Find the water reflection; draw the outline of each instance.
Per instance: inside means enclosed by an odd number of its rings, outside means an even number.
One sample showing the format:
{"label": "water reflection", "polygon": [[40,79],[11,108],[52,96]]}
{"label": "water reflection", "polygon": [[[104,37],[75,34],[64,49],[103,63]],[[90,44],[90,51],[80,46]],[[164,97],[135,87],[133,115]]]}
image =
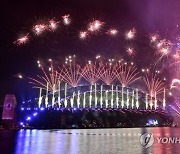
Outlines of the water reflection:
{"label": "water reflection", "polygon": [[[11,144],[10,149],[11,147],[11,152],[18,154],[30,154],[28,153],[34,154],[38,153],[38,154],[42,153],[46,154],[53,153],[60,153],[77,154],[82,153],[80,154],[86,153],[84,154],[91,153],[129,153],[127,154],[134,153],[132,154],[141,153],[173,153],[171,154],[179,153],[180,147],[180,143],[173,144],[167,143],[168,144],[157,143],[156,139],[154,143],[150,148],[146,149],[143,148],[139,140],[142,133],[149,132],[153,133],[154,137],[160,137],[169,136],[174,137],[172,136],[180,137],[180,129],[178,128],[130,128],[124,129],[85,129],[53,130],[26,130],[12,131],[11,130],[7,131],[2,130],[0,133],[1,140],[0,143],[0,148],[2,149],[2,153],[7,153],[8,147],[2,146],[6,144]],[[6,139],[5,136],[8,136],[8,140]],[[14,140],[14,142],[11,141]]]}

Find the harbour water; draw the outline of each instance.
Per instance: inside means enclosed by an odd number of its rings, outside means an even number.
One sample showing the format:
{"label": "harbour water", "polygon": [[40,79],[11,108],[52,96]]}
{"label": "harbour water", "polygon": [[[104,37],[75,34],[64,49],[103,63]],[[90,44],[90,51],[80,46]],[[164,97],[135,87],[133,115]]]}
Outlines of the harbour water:
{"label": "harbour water", "polygon": [[[137,154],[145,153],[166,154],[176,154],[180,153],[180,143],[177,139],[177,142],[169,142],[168,137],[180,137],[180,128],[167,128],[130,128],[108,129],[76,129],[40,130],[34,130],[36,129],[28,130],[0,130],[0,153],[5,154],[13,153],[18,154],[58,154],[62,153],[73,154],[114,154],[119,153],[132,154],[130,153]],[[143,147],[140,141],[140,136],[147,132],[153,134],[154,142],[150,147]],[[157,138],[162,139],[161,142],[158,142]]]}

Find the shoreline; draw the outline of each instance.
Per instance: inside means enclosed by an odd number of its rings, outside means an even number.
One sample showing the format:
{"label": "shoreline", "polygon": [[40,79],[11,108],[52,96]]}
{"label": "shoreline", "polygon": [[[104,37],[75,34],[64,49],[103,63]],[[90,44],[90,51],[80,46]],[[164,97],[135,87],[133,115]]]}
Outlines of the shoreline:
{"label": "shoreline", "polygon": [[74,129],[76,130],[81,129],[79,130],[84,129],[88,129],[86,130],[91,129],[127,129],[132,128],[130,129],[141,128],[145,128],[143,129],[152,128],[180,128],[180,127],[176,127],[170,126],[172,127],[168,126],[159,126],[159,127],[157,126],[155,127],[106,127],[92,128],[0,128],[0,132],[2,130],[23,130],[21,129],[26,130],[69,130]]}

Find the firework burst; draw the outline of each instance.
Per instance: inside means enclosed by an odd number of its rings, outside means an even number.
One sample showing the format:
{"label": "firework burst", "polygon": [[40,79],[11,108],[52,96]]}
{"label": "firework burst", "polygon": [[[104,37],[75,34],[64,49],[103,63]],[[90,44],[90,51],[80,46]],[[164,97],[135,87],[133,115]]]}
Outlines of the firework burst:
{"label": "firework burst", "polygon": [[116,77],[116,72],[115,74],[116,69],[116,65],[110,62],[111,63],[101,64],[100,64],[102,72],[101,79],[106,85],[110,85],[114,80]]}
{"label": "firework burst", "polygon": [[159,39],[159,35],[157,34],[150,34],[150,40],[151,42],[155,42]]}
{"label": "firework burst", "polygon": [[173,55],[174,63],[171,65],[176,64],[180,63],[180,50],[176,50],[175,54]]}
{"label": "firework burst", "polygon": [[89,60],[89,63],[84,67],[82,73],[83,71],[82,75],[89,83],[93,85],[101,78],[102,74],[102,72],[100,64],[94,63],[96,64],[92,64]]}
{"label": "firework burst", "polygon": [[135,50],[133,48],[129,47],[129,49],[128,47],[126,51],[129,56],[133,56],[135,54]]}
{"label": "firework burst", "polygon": [[150,75],[146,73],[144,77],[145,78],[143,78],[148,90],[150,96],[155,97],[155,95],[162,93],[165,87],[164,88],[165,84],[164,86],[164,81],[160,79],[155,75],[154,74]]}
{"label": "firework burst", "polygon": [[93,32],[99,31],[102,26],[104,23],[98,20],[94,20],[94,21],[90,23],[89,22],[88,31]]}
{"label": "firework burst", "polygon": [[155,53],[158,55],[160,55],[160,59],[161,58],[165,56],[168,56],[171,52],[172,44],[169,40],[163,39],[164,40],[160,39],[157,38],[159,38],[157,34],[156,36],[155,34],[151,36],[151,42],[155,43],[154,44],[154,46],[157,52]]}
{"label": "firework burst", "polygon": [[56,20],[51,19],[49,22],[49,27],[51,31],[53,31],[57,29],[58,25],[59,22],[54,21]]}
{"label": "firework burst", "polygon": [[14,44],[18,45],[17,46],[27,43],[29,39],[29,34],[27,34],[19,38],[15,41],[14,40]]}
{"label": "firework burst", "polygon": [[134,27],[133,29],[132,29],[125,33],[126,40],[127,39],[129,39],[130,40],[135,38],[136,31]]}
{"label": "firework burst", "polygon": [[29,82],[34,85],[34,88],[40,88],[50,91],[54,91],[58,89],[58,85],[60,81],[61,82],[63,78],[62,77],[61,72],[62,74],[62,71],[58,72],[56,69],[55,71],[53,65],[51,65],[51,67],[47,70],[49,71],[45,71],[44,68],[41,67],[42,73],[44,73],[40,76],[41,75],[37,75],[37,79],[32,78],[28,78],[32,81]]}
{"label": "firework burst", "polygon": [[81,39],[85,39],[88,35],[88,32],[86,31],[81,31],[79,34],[79,38]]}
{"label": "firework burst", "polygon": [[38,24],[34,26],[33,29],[36,35],[39,35],[43,33],[47,28],[48,27],[44,24]]}
{"label": "firework burst", "polygon": [[71,21],[70,20],[70,15],[68,14],[63,16],[62,15],[63,21],[63,22],[65,25],[69,25]]}
{"label": "firework burst", "polygon": [[171,83],[171,84],[170,88],[173,89],[171,88],[176,88],[176,84],[180,84],[180,80],[178,79],[173,79]]}
{"label": "firework burst", "polygon": [[116,29],[109,29],[107,32],[108,35],[112,36],[116,36],[118,34],[118,30]]}
{"label": "firework burst", "polygon": [[180,99],[179,98],[175,98],[174,103],[173,105],[170,105],[171,108],[177,115],[178,116],[180,117]]}
{"label": "firework burst", "polygon": [[136,67],[132,65],[129,65],[129,66],[126,64],[119,64],[119,65],[116,70],[116,76],[119,81],[120,82],[122,86],[126,87],[140,78],[139,72],[138,72]]}
{"label": "firework burst", "polygon": [[81,79],[82,78],[82,74],[83,74],[81,66],[76,64],[75,61],[74,62],[71,58],[68,63],[63,65],[62,74],[63,78],[63,82],[64,81],[73,87],[76,87]]}

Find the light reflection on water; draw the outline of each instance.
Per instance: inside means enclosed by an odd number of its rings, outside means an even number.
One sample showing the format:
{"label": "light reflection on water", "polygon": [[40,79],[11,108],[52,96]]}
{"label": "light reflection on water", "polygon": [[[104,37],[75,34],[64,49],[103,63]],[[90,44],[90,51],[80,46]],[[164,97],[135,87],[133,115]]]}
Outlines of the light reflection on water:
{"label": "light reflection on water", "polygon": [[[147,149],[143,149],[143,148],[139,141],[141,134],[145,132],[149,132],[153,133],[154,137],[158,137],[171,136],[180,137],[180,128],[124,128],[120,129],[79,129],[57,130],[21,130],[17,131],[7,130],[0,130],[0,148],[3,153],[28,154],[42,154],[40,153],[47,154],[59,153],[76,154],[101,153],[105,154],[124,153],[128,154],[133,153],[133,154],[148,153],[173,153],[171,154],[179,153],[180,147],[180,143],[172,144],[169,143],[165,144],[160,144],[156,142],[151,147]],[[2,146],[5,145],[11,144],[11,146]],[[11,141],[14,140],[14,142]]]}

